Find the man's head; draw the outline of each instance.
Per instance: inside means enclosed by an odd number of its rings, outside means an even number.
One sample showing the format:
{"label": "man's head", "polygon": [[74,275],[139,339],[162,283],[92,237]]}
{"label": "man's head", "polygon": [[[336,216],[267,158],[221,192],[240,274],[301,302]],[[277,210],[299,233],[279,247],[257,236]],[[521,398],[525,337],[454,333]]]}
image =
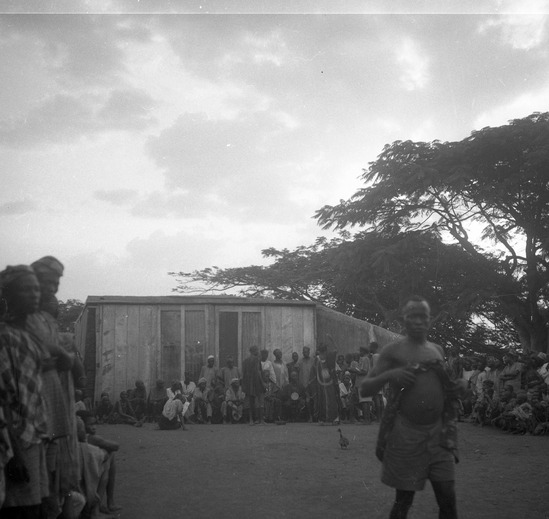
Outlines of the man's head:
{"label": "man's head", "polygon": [[491,369],[493,369],[495,366],[495,358],[492,356],[488,356],[486,360],[486,365]]}
{"label": "man's head", "polygon": [[212,367],[214,366],[215,359],[213,355],[209,355],[207,358],[207,366],[211,368]]}
{"label": "man's head", "polygon": [[123,391],[119,393],[120,400],[126,400],[128,397],[128,395],[126,391]]}
{"label": "man's head", "polygon": [[345,356],[341,354],[339,354],[338,356],[337,354],[337,359],[336,361],[338,365],[343,365],[345,362]]}
{"label": "man's head", "polygon": [[359,353],[360,357],[364,357],[364,356],[368,355],[368,348],[365,346],[360,346],[359,349]]}
{"label": "man's head", "polygon": [[274,350],[273,353],[274,356],[276,361],[281,361],[282,359],[282,351],[278,348]]}
{"label": "man's head", "polygon": [[268,358],[269,353],[267,349],[262,349],[260,353],[260,357],[262,362],[266,361]]}
{"label": "man's head", "polygon": [[239,388],[240,382],[238,378],[233,378],[230,383],[231,387],[236,390],[237,389]]}
{"label": "man's head", "polygon": [[349,383],[350,383],[352,379],[351,374],[349,371],[346,371],[343,376],[343,381],[348,384]]}
{"label": "man's head", "polygon": [[264,382],[268,382],[270,379],[270,371],[267,369],[262,371],[262,377]]}
{"label": "man's head", "polygon": [[60,277],[62,277],[64,270],[63,264],[53,256],[46,256],[41,258],[30,265],[35,271],[39,281],[42,293],[42,298],[47,300],[48,297],[57,293],[59,287]]}
{"label": "man's head", "polygon": [[254,356],[258,356],[259,352],[259,350],[257,346],[251,346],[249,349],[250,355]]}
{"label": "man's head", "polygon": [[290,373],[289,378],[290,376],[290,381],[295,384],[298,382],[299,376],[298,371],[294,370],[293,369]]}
{"label": "man's head", "polygon": [[82,400],[83,396],[83,394],[81,390],[77,389],[74,392],[74,397],[76,402],[78,402]]}
{"label": "man's head", "polygon": [[299,356],[297,352],[293,352],[292,355],[292,361],[295,363],[299,360]]}
{"label": "man's head", "polygon": [[304,358],[309,358],[310,356],[310,347],[306,346],[302,348],[302,354]]}
{"label": "man's head", "polygon": [[202,377],[203,378],[200,378],[197,385],[202,390],[204,390],[207,384],[207,382],[206,378]]}
{"label": "man's head", "polygon": [[135,385],[136,388],[140,389],[144,389],[145,387],[145,386],[144,382],[140,380],[136,380]]}
{"label": "man's head", "polygon": [[18,265],[16,266],[8,266],[4,271],[0,272],[0,284],[2,287],[3,297],[5,298],[8,310],[11,315],[27,315],[38,311],[40,300],[40,286],[34,271],[31,267],[24,265]]}
{"label": "man's head", "polygon": [[164,387],[164,381],[159,379],[159,380],[156,381],[156,388],[159,389],[163,389]]}
{"label": "man's head", "polygon": [[468,358],[464,358],[462,361],[462,365],[464,370],[466,371],[470,371],[471,369],[471,360]]}
{"label": "man's head", "polygon": [[226,364],[229,369],[232,369],[234,365],[234,360],[232,356],[228,356],[226,360]]}
{"label": "man's head", "polygon": [[412,296],[405,301],[402,307],[402,315],[404,324],[408,337],[416,341],[424,341],[427,337],[431,321],[430,307],[427,301],[423,298],[419,296]]}

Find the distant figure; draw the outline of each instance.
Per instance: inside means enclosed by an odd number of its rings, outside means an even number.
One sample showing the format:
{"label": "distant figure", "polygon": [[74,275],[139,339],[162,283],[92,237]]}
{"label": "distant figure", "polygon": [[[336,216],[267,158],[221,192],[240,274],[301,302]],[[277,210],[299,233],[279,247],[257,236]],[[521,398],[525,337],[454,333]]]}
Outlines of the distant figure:
{"label": "distant figure", "polygon": [[164,406],[168,399],[165,384],[163,380],[157,380],[155,386],[151,390],[148,397],[147,404],[147,414],[150,421],[157,422],[162,414]]}
{"label": "distant figure", "polygon": [[[373,397],[373,405],[377,421],[381,421],[382,413],[383,415],[384,406],[383,387]],[[369,348],[371,356],[371,369],[376,366],[380,356],[379,350],[379,346],[377,342],[374,341],[370,343]]]}
{"label": "distant figure", "polygon": [[319,424],[335,424],[339,423],[339,399],[337,377],[335,371],[335,352],[328,353],[326,344],[321,343],[317,349],[317,357],[311,373],[310,387],[314,402],[315,415]]}
{"label": "distant figure", "polygon": [[110,423],[125,424],[135,425],[138,421],[135,415],[133,408],[129,399],[126,391],[122,391],[119,396],[120,400],[115,403]]}
{"label": "distant figure", "polygon": [[140,420],[144,418],[146,413],[147,392],[145,386],[144,382],[140,380],[136,380],[135,384],[135,388],[133,390],[133,394],[131,399],[131,403],[135,413],[137,419]]}
{"label": "distant figure", "polygon": [[282,388],[280,397],[282,402],[283,418],[292,422],[298,422],[302,417],[306,409],[306,394],[304,386],[299,381],[298,371],[292,370],[290,373],[290,381]]}
{"label": "distant figure", "polygon": [[314,363],[314,359],[310,357],[310,347],[304,346],[302,350],[302,358],[298,360],[299,376],[299,381],[306,391],[306,404],[309,422],[313,422],[314,410],[314,404],[309,384]]}
{"label": "distant figure", "polygon": [[289,381],[289,376],[288,371],[286,366],[282,360],[282,351],[277,348],[272,352],[275,358],[272,364],[274,369],[276,379],[276,383],[279,388],[281,388],[286,385]]}
{"label": "distant figure", "polygon": [[160,430],[172,430],[180,428],[186,431],[186,427],[184,423],[183,416],[190,404],[186,400],[184,396],[180,393],[178,393],[172,398],[167,400],[163,408],[163,410],[158,422],[158,426]]}
{"label": "distant figure", "polygon": [[355,394],[355,388],[352,382],[351,372],[346,371],[343,376],[342,380],[339,384],[339,390],[341,403],[342,413],[343,414],[342,419],[351,423],[356,423]]}
{"label": "distant figure", "polygon": [[240,380],[241,376],[238,367],[234,365],[234,360],[232,356],[228,356],[226,361],[226,365],[221,370],[221,376],[223,380],[225,389],[226,391],[230,387],[233,379],[236,378]]}
{"label": "distant figure", "polygon": [[212,408],[208,394],[213,390],[207,387],[207,380],[203,376],[198,382],[198,384],[194,392],[192,404],[193,408],[193,412],[198,423],[204,423],[211,424],[212,416]]}
{"label": "distant figure", "polygon": [[269,353],[268,349],[264,349],[260,351],[261,371],[269,370],[269,377],[272,382],[276,383],[276,375],[274,370],[273,363],[268,359]]}
{"label": "distant figure", "polygon": [[269,369],[264,369],[262,375],[265,388],[264,401],[264,411],[263,416],[264,420],[259,419],[259,424],[263,425],[267,422],[274,422],[280,420],[281,409],[280,388],[276,383],[271,380]]}
{"label": "distant figure", "polygon": [[214,367],[215,362],[215,358],[213,355],[209,355],[207,359],[207,364],[201,368],[199,379],[204,378],[206,381],[206,388],[210,389],[213,381],[217,378],[218,374],[218,370]]}
{"label": "distant figure", "polygon": [[103,392],[94,413],[97,421],[97,423],[101,424],[107,422],[111,419],[114,407],[107,392]]}
{"label": "distant figure", "polygon": [[245,395],[240,387],[240,381],[237,377],[233,378],[229,387],[226,391],[225,399],[222,405],[223,423],[233,423],[231,424],[239,423],[242,418]]}
{"label": "distant figure", "polygon": [[299,371],[299,364],[298,366],[299,357],[298,353],[294,351],[292,354],[292,361],[286,364],[289,377],[291,373],[293,371]]}
{"label": "distant figure", "polygon": [[249,424],[253,425],[258,417],[260,421],[263,421],[263,402],[265,389],[263,382],[260,362],[259,357],[259,351],[257,346],[253,346],[249,348],[249,356],[243,362],[242,390],[244,391],[249,408]]}

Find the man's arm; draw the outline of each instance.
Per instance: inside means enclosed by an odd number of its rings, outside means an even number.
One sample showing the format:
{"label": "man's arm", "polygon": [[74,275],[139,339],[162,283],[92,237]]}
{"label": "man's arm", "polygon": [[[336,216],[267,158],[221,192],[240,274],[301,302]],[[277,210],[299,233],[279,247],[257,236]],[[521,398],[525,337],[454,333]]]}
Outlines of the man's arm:
{"label": "man's arm", "polygon": [[374,396],[385,384],[389,382],[400,388],[407,387],[413,384],[415,380],[415,375],[410,371],[406,369],[398,367],[395,368],[395,362],[393,354],[395,347],[397,347],[397,343],[392,343],[383,349],[376,365],[368,374],[366,378],[358,389],[361,396]]}

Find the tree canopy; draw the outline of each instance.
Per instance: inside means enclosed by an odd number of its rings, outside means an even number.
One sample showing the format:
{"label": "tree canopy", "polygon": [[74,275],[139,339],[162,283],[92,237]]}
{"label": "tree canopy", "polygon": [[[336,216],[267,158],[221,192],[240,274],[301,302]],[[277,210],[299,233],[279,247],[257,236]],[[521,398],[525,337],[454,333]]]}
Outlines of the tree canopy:
{"label": "tree canopy", "polygon": [[499,289],[488,296],[513,323],[525,348],[543,350],[547,349],[547,288],[549,277],[547,250],[549,243],[549,113],[535,113],[525,118],[514,120],[507,125],[495,128],[485,128],[458,142],[423,142],[399,141],[386,146],[375,162],[370,163],[362,178],[365,184],[349,200],[321,208],[316,215],[321,226],[343,229],[357,225],[376,232],[393,234],[428,230],[441,236],[445,242],[454,244],[487,275],[497,274]]}

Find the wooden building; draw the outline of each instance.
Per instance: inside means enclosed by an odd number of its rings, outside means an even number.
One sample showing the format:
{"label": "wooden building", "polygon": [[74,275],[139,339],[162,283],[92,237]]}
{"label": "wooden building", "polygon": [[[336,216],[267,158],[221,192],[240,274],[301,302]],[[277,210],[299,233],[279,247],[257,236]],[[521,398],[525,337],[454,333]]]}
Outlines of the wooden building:
{"label": "wooden building", "polygon": [[341,353],[356,352],[360,346],[375,341],[382,346],[399,336],[384,329],[339,313],[312,302],[245,298],[229,296],[172,296],[152,297],[90,296],[76,324],[76,344],[84,359],[88,380],[88,395],[97,400],[102,392],[108,392],[112,399],[117,399],[120,391],[133,387],[136,380],[142,380],[148,390],[159,378],[169,383],[173,380],[181,380],[187,371],[195,382],[208,355],[215,355],[217,368],[223,366],[228,356],[232,356],[239,367],[248,353],[249,347],[256,345],[271,352],[277,348],[282,349],[284,362],[290,362],[293,350],[301,354],[303,346],[309,346],[314,353],[317,342],[323,341]]}

